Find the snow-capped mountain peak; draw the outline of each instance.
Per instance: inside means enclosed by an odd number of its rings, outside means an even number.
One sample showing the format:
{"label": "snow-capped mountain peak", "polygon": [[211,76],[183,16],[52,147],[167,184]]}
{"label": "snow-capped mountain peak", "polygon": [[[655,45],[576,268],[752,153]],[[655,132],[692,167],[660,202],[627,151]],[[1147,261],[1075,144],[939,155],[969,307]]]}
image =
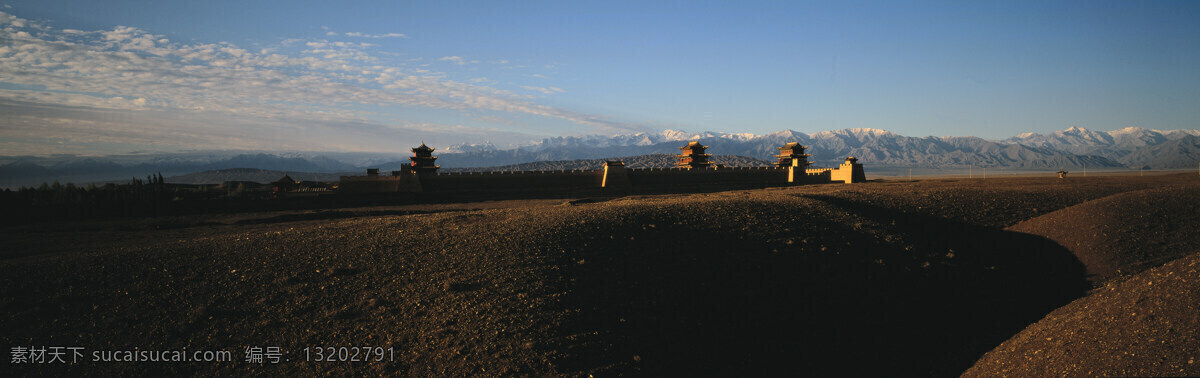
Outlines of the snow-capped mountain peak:
{"label": "snow-capped mountain peak", "polygon": [[659,135],[663,141],[675,141],[688,140],[692,139],[694,134],[683,131],[668,129],[662,131]]}
{"label": "snow-capped mountain peak", "polygon": [[483,143],[466,143],[454,145],[446,147],[443,153],[458,153],[482,151],[492,151],[500,149],[490,142],[485,142]]}
{"label": "snow-capped mountain peak", "polygon": [[812,134],[812,137],[816,138],[827,137],[848,137],[856,139],[888,137],[899,135],[886,130],[871,128],[851,128],[847,129],[824,131]]}
{"label": "snow-capped mountain peak", "polygon": [[[1134,127],[1126,127],[1118,130],[1114,130],[1107,133],[1113,136],[1145,132],[1147,129],[1142,128],[1138,127]],[[1152,131],[1159,132],[1156,130],[1149,130]]]}

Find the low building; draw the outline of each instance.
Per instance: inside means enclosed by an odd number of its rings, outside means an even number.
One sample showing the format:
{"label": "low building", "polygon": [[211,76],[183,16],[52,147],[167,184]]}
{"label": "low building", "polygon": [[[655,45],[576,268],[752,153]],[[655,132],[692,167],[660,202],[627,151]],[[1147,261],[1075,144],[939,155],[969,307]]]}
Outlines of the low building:
{"label": "low building", "polygon": [[299,182],[291,178],[289,175],[285,174],[284,176],[274,182],[270,183],[273,185],[273,191],[276,193],[284,193],[293,191],[298,188]]}

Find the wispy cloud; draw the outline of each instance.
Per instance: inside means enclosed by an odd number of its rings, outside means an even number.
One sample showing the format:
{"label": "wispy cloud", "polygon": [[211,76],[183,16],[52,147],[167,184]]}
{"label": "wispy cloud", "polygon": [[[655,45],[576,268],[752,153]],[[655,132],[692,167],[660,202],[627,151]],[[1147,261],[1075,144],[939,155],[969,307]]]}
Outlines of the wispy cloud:
{"label": "wispy cloud", "polygon": [[[487,81],[458,82],[447,78],[446,74],[408,68],[403,63],[391,64],[375,55],[376,44],[338,41],[285,39],[282,46],[303,46],[298,55],[275,52],[271,49],[248,50],[229,43],[179,43],[134,27],[119,26],[111,30],[88,31],[52,28],[2,12],[0,16],[0,63],[0,82],[8,84],[8,89],[0,89],[0,100],[12,103],[133,112],[152,112],[162,119],[169,112],[200,112],[209,117],[229,117],[264,120],[259,126],[267,128],[284,127],[277,120],[286,119],[332,127],[340,123],[350,125],[378,124],[378,116],[362,111],[363,106],[398,106],[466,112],[490,112],[520,114],[562,120],[600,132],[627,131],[635,126],[532,102],[528,96],[484,85]],[[212,125],[180,124],[181,132],[191,135],[204,135]],[[565,92],[555,87],[530,87],[525,89],[548,94]],[[471,62],[457,55],[437,59],[461,65]],[[63,133],[78,133],[79,127],[56,129]],[[11,128],[3,127],[0,136],[13,137]],[[394,33],[373,36],[395,37]]]}
{"label": "wispy cloud", "polygon": [[462,65],[466,64],[466,60],[463,58],[459,56],[446,56],[438,59],[440,61],[447,61],[458,65]]}
{"label": "wispy cloud", "polygon": [[555,87],[546,87],[526,86],[522,86],[523,89],[540,92],[547,95],[566,92],[565,90]]}
{"label": "wispy cloud", "polygon": [[390,33],[374,34],[359,32],[348,32],[340,33],[333,30],[327,26],[321,26],[322,30],[326,31],[325,36],[341,36],[359,38],[369,38],[373,39],[388,38],[407,38],[407,35],[400,33]]}
{"label": "wispy cloud", "polygon": [[369,34],[358,32],[348,32],[343,34],[348,37],[371,38],[375,39],[382,38],[407,38],[406,34],[396,33],[374,34]]}

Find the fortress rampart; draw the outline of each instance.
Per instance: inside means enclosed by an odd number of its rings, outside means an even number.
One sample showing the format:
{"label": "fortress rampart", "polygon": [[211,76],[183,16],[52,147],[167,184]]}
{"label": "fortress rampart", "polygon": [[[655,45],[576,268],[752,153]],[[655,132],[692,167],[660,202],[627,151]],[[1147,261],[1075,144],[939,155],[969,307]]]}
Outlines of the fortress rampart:
{"label": "fortress rampart", "polygon": [[852,157],[836,168],[807,168],[808,163],[802,154],[804,146],[788,144],[789,151],[798,151],[785,156],[776,167],[725,167],[707,162],[703,146],[693,142],[688,145],[686,155],[676,167],[627,169],[621,161],[610,161],[594,170],[473,172],[441,173],[431,164],[430,148],[423,146],[413,151],[422,157],[414,160],[414,167],[394,172],[390,175],[379,175],[377,169],[369,170],[367,176],[341,176],[338,193],[355,194],[406,193],[478,194],[484,197],[552,197],[577,194],[664,192],[679,192],[757,188],[837,182],[853,183],[866,181],[862,166]]}

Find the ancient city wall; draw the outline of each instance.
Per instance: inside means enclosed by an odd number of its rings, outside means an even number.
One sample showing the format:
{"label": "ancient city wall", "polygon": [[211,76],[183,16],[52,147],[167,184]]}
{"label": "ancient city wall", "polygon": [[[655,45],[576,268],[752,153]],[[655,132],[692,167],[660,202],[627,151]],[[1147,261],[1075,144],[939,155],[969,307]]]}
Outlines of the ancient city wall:
{"label": "ancient city wall", "polygon": [[803,174],[798,177],[794,177],[793,180],[796,183],[825,183],[830,182],[834,169],[828,168],[810,168],[808,169],[804,169]]}
{"label": "ancient city wall", "polygon": [[860,182],[862,175],[861,165],[854,167],[844,164],[838,169],[825,168],[803,169],[788,167],[734,167],[686,169],[682,168],[657,168],[627,169],[622,166],[613,166],[598,170],[550,171],[463,172],[426,174],[404,173],[390,176],[371,175],[365,176],[343,176],[338,192],[352,194],[381,193],[405,193],[486,194],[490,196],[545,196],[587,192],[678,192],[768,187],[833,182]]}
{"label": "ancient city wall", "polygon": [[343,176],[338,192],[352,194],[401,194],[405,193],[418,194],[422,198],[496,198],[555,197],[604,193],[630,193],[685,192],[740,189],[836,182],[861,182],[866,180],[861,165],[848,160],[837,168],[756,167],[682,168],[658,168],[626,169],[620,162],[613,162],[598,170],[522,171],[430,173],[397,172],[388,177],[370,173],[366,176]]}
{"label": "ancient city wall", "polygon": [[635,191],[685,191],[704,187],[735,188],[749,188],[788,185],[788,172],[786,168],[774,167],[729,167],[712,169],[680,169],[676,168],[658,169],[629,169],[625,170],[631,189]]}
{"label": "ancient city wall", "polygon": [[377,176],[373,175],[363,176],[341,176],[338,189],[340,193],[356,194],[375,193],[410,192],[418,192],[422,191],[422,182],[413,174],[402,174],[390,176]]}
{"label": "ancient city wall", "polygon": [[423,191],[432,192],[465,193],[473,192],[496,193],[519,193],[542,194],[565,193],[588,189],[595,189],[601,186],[602,170],[577,170],[575,171],[542,171],[441,173],[434,175],[419,175]]}

